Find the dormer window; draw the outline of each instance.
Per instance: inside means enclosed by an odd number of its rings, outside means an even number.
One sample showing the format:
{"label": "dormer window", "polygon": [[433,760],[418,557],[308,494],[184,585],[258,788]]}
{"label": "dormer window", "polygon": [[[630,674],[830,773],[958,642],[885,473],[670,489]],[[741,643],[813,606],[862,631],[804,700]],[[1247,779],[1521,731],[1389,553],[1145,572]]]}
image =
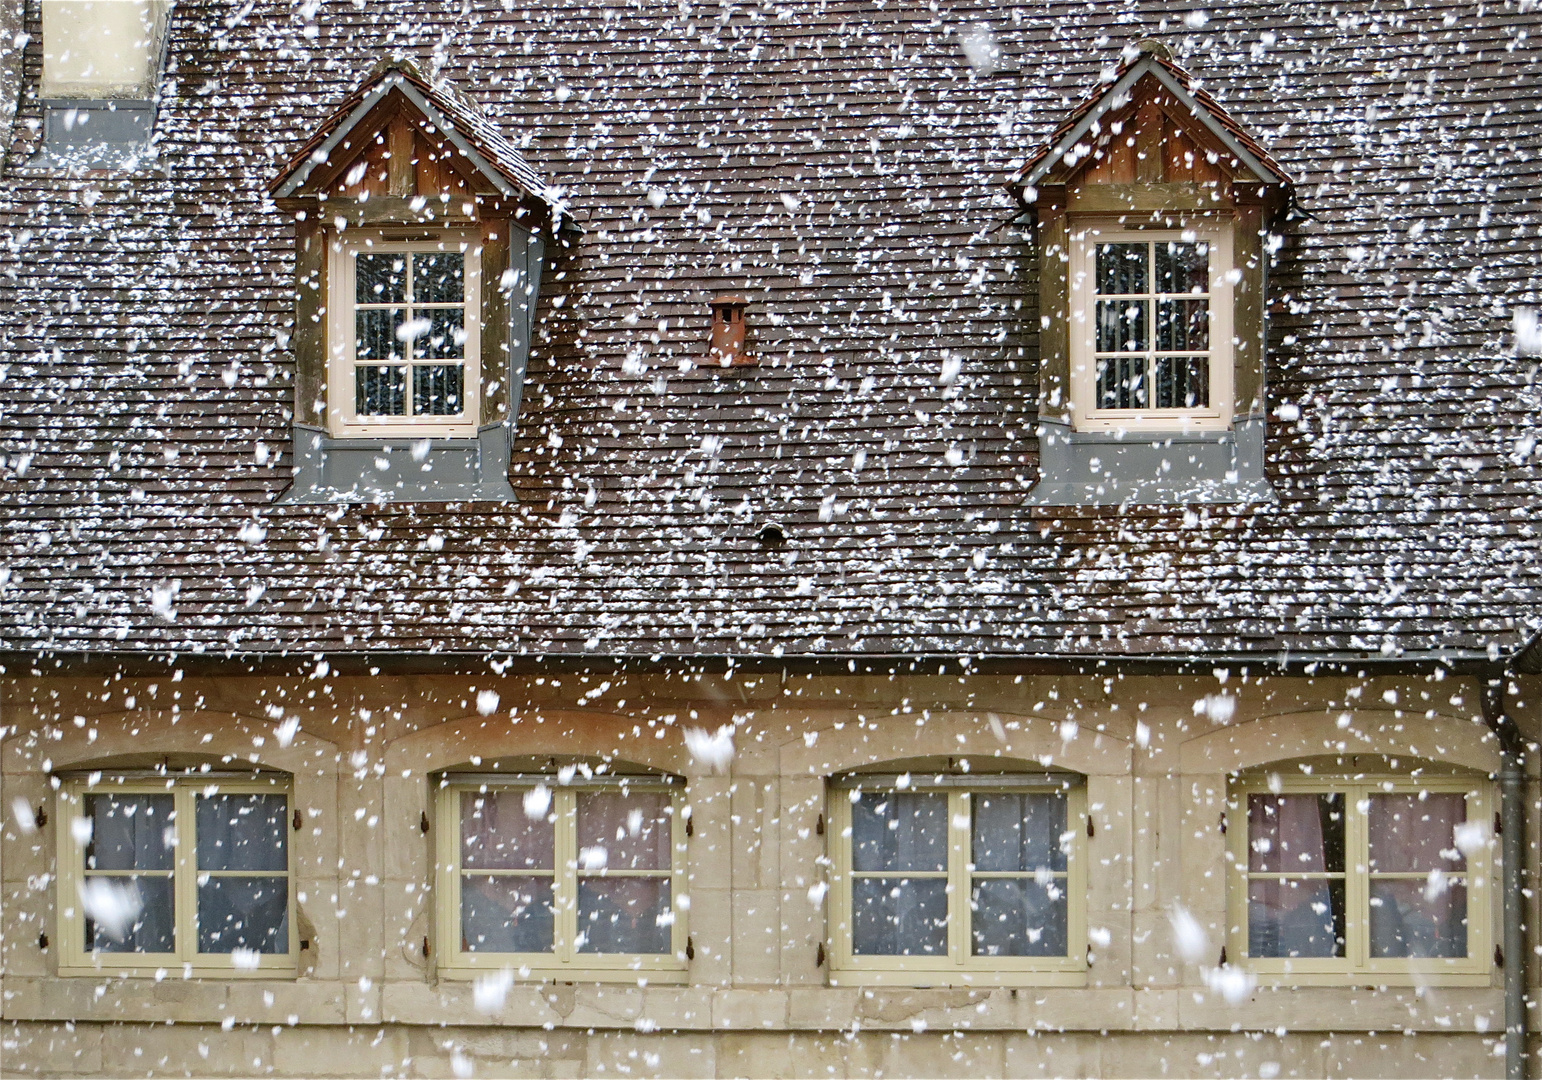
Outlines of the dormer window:
{"label": "dormer window", "polygon": [[334,434],[472,437],[476,432],[480,351],[479,314],[467,298],[480,296],[480,241],[475,235],[449,230],[432,239],[403,241],[376,234],[344,234],[334,247],[334,282],[331,360],[327,392],[329,426]]}
{"label": "dormer window", "polygon": [[1156,43],[1146,40],[1129,49],[1115,75],[1077,108],[1011,183],[1031,215],[1032,239],[1038,250],[1040,479],[1026,501],[1040,505],[1270,501],[1275,497],[1263,474],[1265,295],[1271,229],[1288,200],[1290,180],[1262,147]]}
{"label": "dormer window", "polygon": [[1130,229],[1113,222],[1076,226],[1071,238],[1071,388],[1076,430],[1223,430],[1231,421],[1231,237],[1228,225],[1206,224],[1176,229]]}
{"label": "dormer window", "polygon": [[569,224],[550,189],[475,103],[448,83],[430,81],[408,60],[385,61],[317,130],[269,187],[275,203],[293,215],[296,244],[296,320],[295,483],[282,497],[289,502],[512,500],[508,476],[511,446],[548,241],[560,241]]}

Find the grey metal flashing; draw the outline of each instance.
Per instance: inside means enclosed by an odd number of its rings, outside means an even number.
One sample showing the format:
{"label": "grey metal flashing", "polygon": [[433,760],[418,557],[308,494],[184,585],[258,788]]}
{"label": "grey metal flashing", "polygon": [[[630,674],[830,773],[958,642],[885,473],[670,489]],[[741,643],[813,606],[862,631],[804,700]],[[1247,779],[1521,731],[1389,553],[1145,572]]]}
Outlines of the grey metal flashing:
{"label": "grey metal flashing", "polygon": [[1236,420],[1231,431],[1170,433],[1133,432],[1127,433],[1077,432],[1060,422],[1040,420],[1040,482],[1025,496],[1025,505],[1170,505],[1210,503],[1274,502],[1277,498],[1263,471],[1263,450],[1266,421],[1262,416]]}
{"label": "grey metal flashing", "polygon": [[1065,135],[1050,150],[1018,184],[1023,187],[1034,186],[1059,162],[1067,151],[1078,143],[1105,114],[1123,104],[1136,82],[1145,74],[1152,74],[1245,166],[1264,184],[1279,185],[1283,180],[1244,148],[1188,91],[1169,70],[1147,55],[1132,65],[1087,114]]}
{"label": "grey metal flashing", "polygon": [[475,438],[458,439],[397,437],[385,438],[333,437],[319,427],[297,423],[293,426],[295,482],[277,500],[282,503],[308,504],[349,502],[514,501],[515,495],[507,477],[511,448],[508,426],[502,422],[482,426]]}
{"label": "grey metal flashing", "polygon": [[393,88],[398,90],[414,104],[437,130],[441,131],[462,154],[504,195],[515,196],[520,192],[488,160],[459,134],[456,123],[428,101],[409,81],[399,74],[392,73],[384,77],[376,88],[372,90],[337,128],[310,155],[308,160],[288,178],[274,194],[276,198],[290,196],[300,187],[317,167],[329,160],[331,152]]}
{"label": "grey metal flashing", "polygon": [[510,428],[517,431],[523,389],[529,356],[535,332],[538,297],[546,260],[546,245],[541,236],[515,227],[510,240],[510,299],[508,411]]}
{"label": "grey metal flashing", "polygon": [[80,168],[94,170],[115,170],[132,168],[150,155],[156,108],[154,100],[140,99],[89,100],[85,99],[46,99],[42,102],[43,136],[37,154],[26,163],[30,168]]}

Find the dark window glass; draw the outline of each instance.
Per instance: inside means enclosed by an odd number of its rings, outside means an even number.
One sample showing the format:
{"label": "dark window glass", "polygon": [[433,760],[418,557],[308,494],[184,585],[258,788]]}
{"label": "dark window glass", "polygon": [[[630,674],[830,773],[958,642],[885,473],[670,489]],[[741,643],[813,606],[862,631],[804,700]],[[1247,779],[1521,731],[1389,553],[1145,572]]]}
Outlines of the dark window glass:
{"label": "dark window glass", "polygon": [[362,252],[356,256],[356,304],[400,303],[406,300],[406,256],[399,253],[367,254]]}
{"label": "dark window glass", "polygon": [[85,864],[87,870],[119,871],[136,870],[173,870],[175,855],[175,826],[174,799],[171,794],[87,794],[84,799],[86,816],[91,826],[91,838],[86,847]]}
{"label": "dark window glass", "polygon": [[971,856],[976,872],[1033,872],[1041,869],[1063,873],[1067,868],[1067,856],[1060,839],[1066,831],[1067,800],[1064,794],[1038,793],[992,793],[972,795],[972,835]]}
{"label": "dark window glass", "polygon": [[852,882],[853,952],[860,955],[920,956],[947,955],[948,901],[946,880],[941,878],[911,879],[900,877],[862,877]]}
{"label": "dark window glass", "polygon": [[863,793],[852,807],[852,835],[853,869],[857,871],[937,872],[946,870],[948,837],[947,795],[939,793],[885,793]]}
{"label": "dark window glass", "polygon": [[1122,243],[1098,244],[1096,248],[1096,292],[1103,295],[1140,294],[1148,293],[1148,244],[1141,243]]}
{"label": "dark window glass", "polygon": [[461,795],[462,866],[469,869],[551,870],[554,866],[555,827],[547,804],[536,804],[540,811],[533,815],[525,809],[525,792],[505,790],[485,793],[466,792]]}
{"label": "dark window glass", "polygon": [[1161,299],[1157,306],[1157,335],[1156,348],[1160,351],[1201,351],[1209,349],[1209,302],[1205,299]]}
{"label": "dark window glass", "polygon": [[460,365],[416,365],[413,369],[413,392],[414,408],[417,415],[457,415],[462,411],[463,369]]}
{"label": "dark window glass", "polygon": [[976,879],[973,884],[971,899],[972,953],[977,956],[1066,956],[1068,947],[1068,899],[1064,880],[1055,879],[1041,883],[1031,877]]}
{"label": "dark window glass", "polygon": [[419,313],[419,319],[427,324],[416,338],[413,349],[414,357],[422,359],[458,359],[463,356],[466,337],[464,326],[464,309],[460,308],[427,309]]}
{"label": "dark window glass", "polygon": [[1097,390],[1099,409],[1130,409],[1147,407],[1146,358],[1142,355],[1130,357],[1116,357],[1100,358],[1097,362]]}
{"label": "dark window glass", "polygon": [[1248,885],[1248,927],[1249,955],[1262,958],[1337,958],[1345,956],[1345,884],[1342,879],[1254,878]]}
{"label": "dark window glass", "polygon": [[1204,356],[1185,357],[1160,356],[1155,359],[1157,408],[1200,408],[1209,406],[1208,358]]}
{"label": "dark window glass", "polygon": [[1345,955],[1345,798],[1342,793],[1299,794],[1251,794],[1248,798],[1249,873],[1279,876],[1253,877],[1248,886],[1249,953],[1258,957],[1341,957]]}
{"label": "dark window glass", "polygon": [[281,794],[242,794],[199,795],[196,802],[197,862],[199,870],[224,871],[286,871],[288,867],[287,844],[288,833],[287,798]]}
{"label": "dark window glass", "polygon": [[1157,242],[1155,246],[1156,293],[1205,293],[1209,292],[1208,245],[1203,243]]}
{"label": "dark window glass", "polygon": [[670,881],[663,877],[636,877],[620,878],[580,877],[578,884],[578,951],[582,953],[613,954],[660,954],[669,952],[671,941]]}
{"label": "dark window glass", "polygon": [[289,952],[288,882],[284,877],[242,875],[238,876],[211,876],[198,881],[198,939],[200,953],[228,953],[241,949],[267,954],[282,954]]}
{"label": "dark window glass", "polygon": [[406,405],[406,369],[402,367],[370,366],[356,368],[356,414],[363,416],[396,416],[405,415]]}
{"label": "dark window glass", "polygon": [[1370,951],[1373,958],[1459,958],[1467,956],[1467,890],[1465,884],[1421,879],[1395,879],[1373,878],[1370,885]]}
{"label": "dark window glass", "polygon": [[1150,301],[1145,300],[1117,300],[1097,302],[1097,352],[1120,352],[1144,351],[1150,348],[1148,314]]}
{"label": "dark window glass", "polygon": [[464,256],[459,253],[436,252],[432,253],[414,253],[413,258],[413,302],[418,304],[464,303]]}
{"label": "dark window glass", "polygon": [[400,359],[406,356],[403,329],[404,313],[403,309],[361,309],[356,311],[356,330],[355,351],[358,359]]}
{"label": "dark window glass", "polygon": [[462,950],[468,952],[512,952],[539,953],[552,951],[554,919],[553,884],[551,878],[530,876],[487,876],[465,875],[461,881],[461,916]]}
{"label": "dark window glass", "polygon": [[152,876],[136,875],[88,876],[82,884],[80,899],[86,914],[84,926],[85,946],[90,950],[112,953],[169,953],[175,951],[175,930],[174,878],[170,873]]}

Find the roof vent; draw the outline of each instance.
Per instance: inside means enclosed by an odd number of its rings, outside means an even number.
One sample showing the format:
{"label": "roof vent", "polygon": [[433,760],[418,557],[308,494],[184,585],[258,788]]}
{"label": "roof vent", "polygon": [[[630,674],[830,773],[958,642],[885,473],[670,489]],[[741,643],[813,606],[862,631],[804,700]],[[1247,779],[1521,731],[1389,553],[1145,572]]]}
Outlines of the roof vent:
{"label": "roof vent", "polygon": [[745,297],[737,295],[720,295],[711,301],[712,319],[709,353],[709,362],[724,367],[753,366],[757,361],[748,353],[746,344],[747,338],[745,312],[748,302]]}
{"label": "roof vent", "polygon": [[784,527],[776,522],[769,522],[761,527],[756,535],[756,539],[760,546],[769,550],[778,550],[785,546],[787,537]]}
{"label": "roof vent", "polygon": [[1173,58],[1170,48],[1157,38],[1148,38],[1139,39],[1135,46],[1137,53],[1150,55],[1157,59],[1171,62]]}

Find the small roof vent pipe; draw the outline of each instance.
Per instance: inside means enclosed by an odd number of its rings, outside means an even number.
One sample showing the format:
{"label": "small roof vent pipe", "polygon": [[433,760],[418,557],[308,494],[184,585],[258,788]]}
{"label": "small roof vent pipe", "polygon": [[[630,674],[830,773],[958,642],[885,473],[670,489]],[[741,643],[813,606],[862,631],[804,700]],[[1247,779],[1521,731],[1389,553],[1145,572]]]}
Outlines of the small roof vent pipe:
{"label": "small roof vent pipe", "polygon": [[748,302],[745,297],[738,295],[719,295],[711,301],[712,319],[708,363],[723,367],[753,366],[757,361],[748,353],[745,312]]}

